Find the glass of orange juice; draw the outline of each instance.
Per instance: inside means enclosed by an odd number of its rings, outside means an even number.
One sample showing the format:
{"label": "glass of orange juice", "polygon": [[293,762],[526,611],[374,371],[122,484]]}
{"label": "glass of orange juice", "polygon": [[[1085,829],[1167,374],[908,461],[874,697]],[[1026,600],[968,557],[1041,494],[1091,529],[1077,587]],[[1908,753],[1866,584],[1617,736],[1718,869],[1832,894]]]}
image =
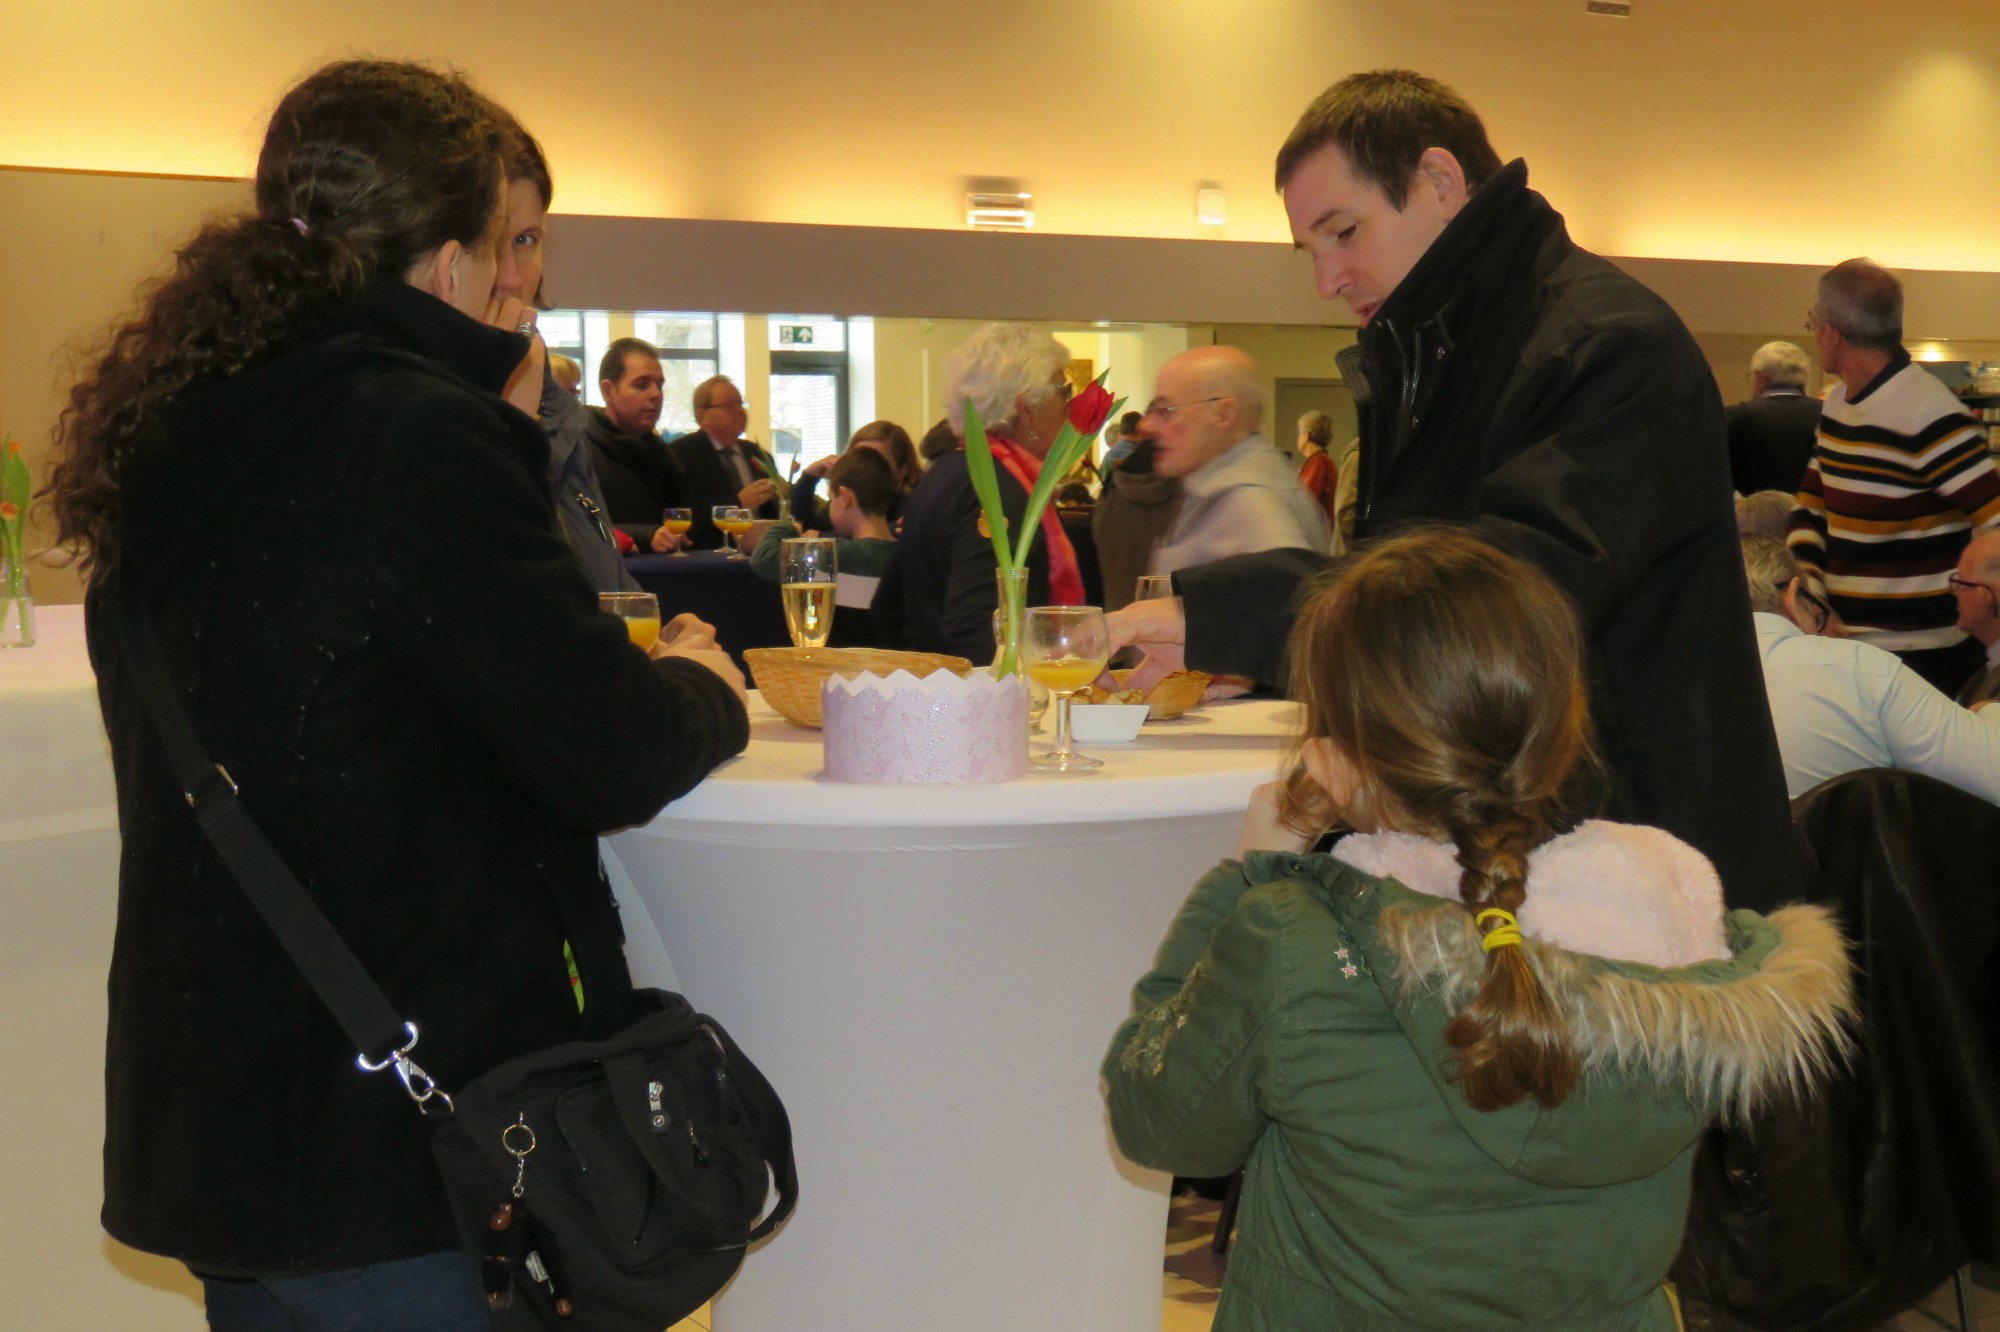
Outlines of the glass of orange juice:
{"label": "glass of orange juice", "polygon": [[[684,537],[691,528],[693,521],[693,510],[688,508],[668,508],[664,510],[662,525],[671,534],[677,538]],[[676,557],[684,557],[687,553],[684,547],[677,546],[671,554]]]}
{"label": "glass of orange juice", "polygon": [[1045,771],[1060,772],[1089,770],[1101,766],[1103,762],[1071,747],[1070,712],[1072,696],[1096,680],[1105,668],[1110,652],[1108,627],[1101,608],[1085,606],[1048,606],[1028,608],[1023,622],[1021,654],[1027,675],[1048,689],[1057,701],[1055,749],[1031,757],[1032,766]]}
{"label": "glass of orange juice", "polygon": [[715,506],[712,512],[712,519],[718,530],[724,534],[725,539],[734,543],[725,558],[739,560],[746,559],[740,548],[740,537],[752,528],[754,521],[752,512],[749,508],[734,506]]}
{"label": "glass of orange juice", "polygon": [[656,595],[649,592],[618,591],[599,593],[600,609],[622,619],[632,644],[649,651],[659,637],[661,628],[660,613]]}

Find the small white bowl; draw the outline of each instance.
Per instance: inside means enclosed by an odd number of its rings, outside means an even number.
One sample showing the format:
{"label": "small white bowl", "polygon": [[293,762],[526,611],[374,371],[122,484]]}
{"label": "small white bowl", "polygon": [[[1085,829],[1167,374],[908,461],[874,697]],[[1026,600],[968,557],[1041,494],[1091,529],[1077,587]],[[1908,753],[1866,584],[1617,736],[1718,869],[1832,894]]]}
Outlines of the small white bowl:
{"label": "small white bowl", "polygon": [[1071,728],[1074,739],[1081,744],[1121,744],[1135,742],[1149,713],[1149,705],[1141,704],[1073,704],[1071,710]]}

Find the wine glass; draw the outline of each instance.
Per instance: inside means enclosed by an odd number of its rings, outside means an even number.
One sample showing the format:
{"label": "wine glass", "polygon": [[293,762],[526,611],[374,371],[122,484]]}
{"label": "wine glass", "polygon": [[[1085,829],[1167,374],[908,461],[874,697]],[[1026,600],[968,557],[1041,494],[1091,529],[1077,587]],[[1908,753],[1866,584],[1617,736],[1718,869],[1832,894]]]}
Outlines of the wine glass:
{"label": "wine glass", "polygon": [[837,547],[834,538],[790,538],[781,542],[781,589],[788,630],[795,648],[816,649],[826,645],[835,612],[837,581]]}
{"label": "wine glass", "polygon": [[661,630],[660,612],[656,595],[649,592],[618,591],[598,593],[600,609],[623,620],[629,637],[634,645],[649,651],[658,638]]}
{"label": "wine glass", "polygon": [[1137,580],[1134,601],[1140,601],[1170,598],[1174,596],[1171,573],[1163,575],[1142,575]]}
{"label": "wine glass", "polygon": [[[668,508],[664,510],[662,525],[676,538],[684,537],[691,528],[693,521],[693,510],[688,508]],[[684,547],[677,545],[671,556],[684,557],[687,553]]]}
{"label": "wine glass", "polygon": [[747,558],[740,549],[740,536],[751,528],[754,520],[751,509],[725,505],[713,507],[712,519],[715,526],[723,535],[728,545],[724,559],[739,560]]}
{"label": "wine glass", "polygon": [[1110,652],[1108,627],[1100,608],[1085,606],[1029,607],[1025,617],[1021,647],[1022,659],[1029,676],[1049,689],[1056,699],[1056,738],[1054,750],[1033,756],[1030,763],[1044,771],[1077,771],[1100,767],[1102,761],[1071,748],[1070,711],[1072,696],[1093,682],[1103,672]]}

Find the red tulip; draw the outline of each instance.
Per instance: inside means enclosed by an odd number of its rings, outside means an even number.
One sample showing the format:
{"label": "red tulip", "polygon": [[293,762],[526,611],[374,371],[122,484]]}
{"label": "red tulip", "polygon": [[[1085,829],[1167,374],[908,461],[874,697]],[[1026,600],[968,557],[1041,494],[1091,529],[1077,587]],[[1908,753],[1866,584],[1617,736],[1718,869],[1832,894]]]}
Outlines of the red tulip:
{"label": "red tulip", "polygon": [[1094,382],[1070,401],[1068,408],[1068,422],[1079,434],[1086,437],[1094,436],[1102,430],[1115,404],[1114,396],[1100,382]]}
{"label": "red tulip", "polygon": [[0,501],[0,520],[11,521],[19,517],[19,511],[13,503],[6,501]]}

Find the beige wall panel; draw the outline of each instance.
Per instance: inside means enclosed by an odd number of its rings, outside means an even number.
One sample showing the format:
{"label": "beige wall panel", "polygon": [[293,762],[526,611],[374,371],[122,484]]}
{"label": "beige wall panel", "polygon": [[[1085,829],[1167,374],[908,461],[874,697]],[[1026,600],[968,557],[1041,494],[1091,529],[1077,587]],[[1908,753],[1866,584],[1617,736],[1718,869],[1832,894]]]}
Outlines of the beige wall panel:
{"label": "beige wall panel", "polygon": [[269,5],[258,0],[186,0],[178,4],[14,5],[7,30],[9,104],[62,110],[0,118],[0,163],[214,175],[247,175],[263,120],[287,84],[328,56],[364,52],[444,58],[473,73],[547,142],[567,211],[951,229],[960,226],[967,176],[1017,176],[1033,190],[1043,231],[1196,238],[1196,185],[1216,181],[1229,191],[1224,239],[1280,241],[1288,237],[1270,182],[1272,153],[1311,96],[1349,70],[1412,65],[1452,82],[1483,112],[1503,156],[1523,155],[1585,244],[1607,253],[1823,264],[1861,252],[1907,267],[1986,270],[2000,267],[2000,173],[1965,168],[2000,115],[2000,10],[1991,5],[1884,4],[1872,0],[1641,0],[1627,20],[1589,16],[1580,0],[1058,0],[895,0],[815,6],[784,0],[579,0],[555,10],[537,0],[353,0],[338,6]]}

